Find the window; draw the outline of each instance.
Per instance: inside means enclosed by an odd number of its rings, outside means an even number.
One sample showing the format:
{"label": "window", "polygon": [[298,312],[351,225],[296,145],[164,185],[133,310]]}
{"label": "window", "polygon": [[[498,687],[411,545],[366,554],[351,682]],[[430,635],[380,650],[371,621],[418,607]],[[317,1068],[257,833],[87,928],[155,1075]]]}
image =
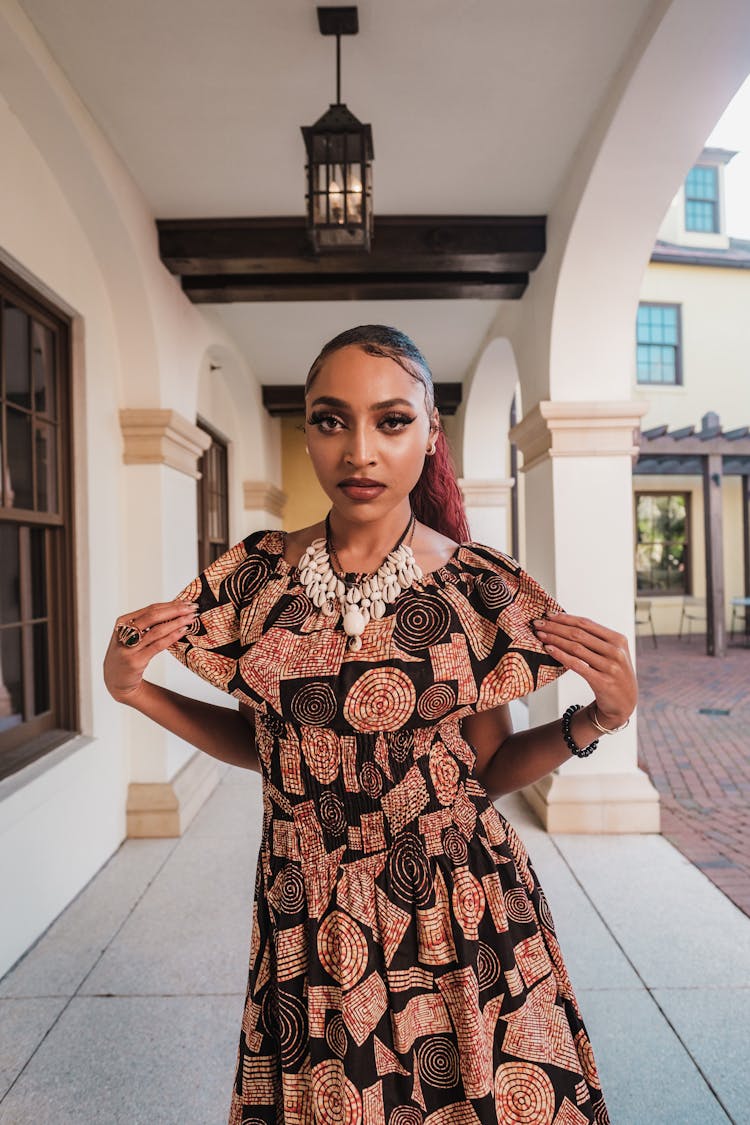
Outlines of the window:
{"label": "window", "polygon": [[0,777],[8,775],[64,740],[76,728],[75,665],[75,624],[72,555],[68,323],[13,278],[0,271]]}
{"label": "window", "polygon": [[638,595],[686,595],[690,593],[689,556],[689,493],[658,493],[644,492],[636,494],[636,579]]}
{"label": "window", "polygon": [[219,434],[199,419],[198,426],[211,436],[212,443],[200,459],[197,470],[201,473],[197,490],[198,514],[198,547],[199,569],[204,569],[229,548],[228,529],[228,498],[227,443]]}
{"label": "window", "polygon": [[636,330],[637,338],[637,383],[644,384],[678,385],[682,383],[680,306],[667,304],[641,304],[638,309]]}
{"label": "window", "polygon": [[719,232],[718,179],[717,167],[697,165],[690,170],[685,182],[685,231]]}

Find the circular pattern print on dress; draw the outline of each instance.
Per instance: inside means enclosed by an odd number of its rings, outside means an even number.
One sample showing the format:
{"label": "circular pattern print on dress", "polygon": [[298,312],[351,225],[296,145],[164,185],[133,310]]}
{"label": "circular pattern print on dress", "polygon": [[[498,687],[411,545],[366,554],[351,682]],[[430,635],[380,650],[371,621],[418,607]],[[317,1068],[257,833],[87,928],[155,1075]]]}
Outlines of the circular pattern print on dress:
{"label": "circular pattern print on dress", "polygon": [[342,911],[333,909],[322,921],[318,930],[317,947],[321,963],[330,976],[344,988],[352,988],[361,977],[366,969],[368,958],[368,948],[365,936],[356,921]]}
{"label": "circular pattern print on dress", "polygon": [[412,832],[404,831],[397,836],[388,852],[387,871],[391,891],[404,903],[425,907],[429,905],[431,892],[433,883],[429,863],[422,840]]}
{"label": "circular pattern print on dress", "polygon": [[275,623],[277,625],[289,628],[303,624],[311,614],[312,610],[312,604],[308,598],[303,594],[296,594],[289,599],[286,604],[277,617]]}
{"label": "circular pattern print on dress", "polygon": [[302,725],[328,726],[336,715],[337,705],[335,694],[331,685],[327,683],[318,681],[312,681],[303,685],[297,690],[292,698],[290,707],[293,718]]}
{"label": "circular pattern print on dress", "polygon": [[365,732],[398,730],[412,716],[416,700],[414,684],[407,674],[398,668],[377,667],[369,669],[359,676],[350,689],[344,702],[343,713],[345,719],[353,729]]}
{"label": "circular pattern print on dress", "polygon": [[478,944],[477,955],[477,969],[478,981],[480,990],[490,987],[496,983],[500,977],[502,969],[499,957],[491,946],[480,940]]}
{"label": "circular pattern print on dress", "polygon": [[342,1058],[346,1052],[347,1046],[347,1038],[345,1026],[342,1014],[339,1012],[334,1012],[331,1016],[325,1031],[325,1038],[328,1045],[331,1050],[337,1057]]}
{"label": "circular pattern print on dress", "polygon": [[337,794],[331,791],[324,791],[319,798],[319,816],[323,827],[333,834],[343,833],[347,824],[343,800]]}
{"label": "circular pattern print on dress", "polygon": [[499,575],[489,575],[478,580],[476,587],[483,602],[488,609],[498,612],[513,603],[514,596],[505,581]]}
{"label": "circular pattern print on dress", "polygon": [[470,940],[478,940],[478,924],[484,913],[486,900],[483,887],[479,879],[466,867],[455,868],[453,875],[452,904],[454,913],[466,936]]}
{"label": "circular pattern print on dress", "polygon": [[292,995],[280,990],[278,997],[278,1017],[279,1035],[282,1064],[286,1069],[294,1069],[302,1060],[307,1049],[308,1037],[307,1009],[304,1002]]}
{"label": "circular pattern print on dress", "polygon": [[446,639],[450,629],[451,613],[449,608],[440,596],[427,592],[421,592],[417,595],[406,593],[396,602],[395,624],[393,638],[396,645],[403,651],[413,654],[420,653],[431,646]]}
{"label": "circular pattern print on dress", "polygon": [[368,761],[364,763],[360,771],[359,778],[362,790],[370,797],[374,799],[378,797],[381,793],[383,788],[383,777],[381,772],[377,765],[373,762]]}
{"label": "circular pattern print on dress", "polygon": [[294,914],[301,910],[305,901],[304,883],[302,874],[299,868],[293,864],[289,863],[283,868],[281,890],[279,903],[281,911],[285,913]]}
{"label": "circular pattern print on dress", "polygon": [[495,1073],[495,1094],[496,1108],[499,1120],[512,1122],[516,1125],[550,1125],[553,1119],[555,1103],[555,1095],[552,1082],[547,1073],[538,1066],[529,1062],[508,1062],[499,1065]]}
{"label": "circular pattern print on dress", "polygon": [[271,572],[270,563],[260,555],[254,555],[249,557],[234,570],[225,580],[225,591],[230,602],[237,608],[249,602],[260,590],[269,577]]}
{"label": "circular pattern print on dress", "polygon": [[362,1101],[361,1096],[351,1081],[345,1077],[340,1059],[327,1059],[313,1065],[311,1074],[312,1080],[311,1084],[314,1120],[317,1125],[362,1125]]}
{"label": "circular pattern print on dress", "polygon": [[266,1033],[275,1038],[278,1038],[278,1011],[276,989],[271,984],[267,985],[260,1004],[260,1022],[263,1029]]}
{"label": "circular pattern print on dress", "polygon": [[401,763],[405,761],[414,748],[414,735],[412,730],[396,730],[388,736],[387,741],[392,758],[397,762]]}
{"label": "circular pattern print on dress", "polygon": [[444,853],[456,866],[466,863],[468,859],[468,846],[465,838],[455,824],[450,824],[445,826],[442,832],[442,844]]}
{"label": "circular pattern print on dress", "polygon": [[458,1052],[455,1046],[449,1039],[439,1036],[431,1036],[422,1043],[417,1051],[417,1058],[420,1078],[435,1087],[447,1088],[457,1084],[459,1077],[459,1059]]}
{"label": "circular pattern print on dress", "polygon": [[445,716],[456,704],[456,692],[450,684],[444,683],[434,683],[423,692],[417,701],[417,712],[421,717],[429,722],[437,720]]}
{"label": "circular pattern print on dress", "polygon": [[519,886],[508,889],[504,895],[504,900],[507,916],[515,922],[524,923],[533,922],[535,918],[534,911],[524,888]]}
{"label": "circular pattern print on dress", "polygon": [[388,1119],[388,1125],[422,1125],[423,1119],[423,1113],[415,1106],[398,1105],[393,1109]]}
{"label": "circular pattern print on dress", "polygon": [[552,933],[556,934],[554,922],[549,904],[545,894],[542,888],[538,886],[539,904],[539,917],[546,928]]}

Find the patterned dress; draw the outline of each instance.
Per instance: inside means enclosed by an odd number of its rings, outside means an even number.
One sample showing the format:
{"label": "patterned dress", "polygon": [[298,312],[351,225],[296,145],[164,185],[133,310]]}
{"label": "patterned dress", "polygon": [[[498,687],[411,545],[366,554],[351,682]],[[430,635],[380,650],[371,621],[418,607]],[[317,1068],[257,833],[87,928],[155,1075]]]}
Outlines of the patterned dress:
{"label": "patterned dress", "polygon": [[530,628],[531,619],[561,608],[510,557],[477,543],[462,544],[446,564],[400,594],[382,619],[369,622],[359,652],[348,651],[340,617],[325,617],[308,601],[295,568],[284,560],[285,534],[266,530],[250,535],[219,558],[178,595],[200,606],[195,625],[170,651],[198,675],[255,708],[257,748],[262,769],[264,818],[256,878],[248,982],[229,1125],[603,1125],[609,1121],[589,1038],[561,955],[549,907],[523,843],[494,805],[473,769],[476,753],[461,735],[460,718],[525,695],[561,674]]}

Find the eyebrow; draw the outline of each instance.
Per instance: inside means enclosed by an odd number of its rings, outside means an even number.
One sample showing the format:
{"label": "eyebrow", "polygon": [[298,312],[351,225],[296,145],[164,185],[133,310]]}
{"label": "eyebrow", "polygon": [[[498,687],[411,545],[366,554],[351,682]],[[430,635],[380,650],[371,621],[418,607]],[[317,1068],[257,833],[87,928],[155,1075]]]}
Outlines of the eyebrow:
{"label": "eyebrow", "polygon": [[[397,397],[373,404],[368,408],[372,411],[376,411],[400,405],[407,406],[415,410],[414,404],[409,400]],[[318,405],[327,405],[341,409],[351,409],[350,404],[344,400],[331,396],[320,396],[312,402],[311,407]]]}

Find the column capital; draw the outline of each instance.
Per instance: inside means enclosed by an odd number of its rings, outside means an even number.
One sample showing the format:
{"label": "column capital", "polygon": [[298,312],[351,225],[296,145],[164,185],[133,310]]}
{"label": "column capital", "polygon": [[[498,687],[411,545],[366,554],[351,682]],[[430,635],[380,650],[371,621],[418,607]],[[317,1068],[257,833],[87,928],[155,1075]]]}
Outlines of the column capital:
{"label": "column capital", "polygon": [[610,401],[583,402],[553,401],[546,400],[536,404],[522,420],[509,431],[509,440],[517,445],[524,457],[523,472],[548,459],[556,457],[629,456],[634,460],[638,455],[637,433],[640,427],[640,420],[649,407],[645,402],[628,401],[624,402]]}
{"label": "column capital", "polygon": [[512,478],[478,479],[459,478],[458,482],[464,499],[465,507],[506,507],[516,481]]}
{"label": "column capital", "polygon": [[124,464],[162,464],[167,465],[196,479],[201,478],[196,463],[211,444],[211,436],[177,412],[170,409],[140,409],[124,408],[119,411],[120,424],[124,442],[123,457]]}
{"label": "column capital", "polygon": [[282,517],[287,498],[286,494],[272,483],[263,481],[244,481],[243,486],[244,510],[258,510],[278,518]]}

